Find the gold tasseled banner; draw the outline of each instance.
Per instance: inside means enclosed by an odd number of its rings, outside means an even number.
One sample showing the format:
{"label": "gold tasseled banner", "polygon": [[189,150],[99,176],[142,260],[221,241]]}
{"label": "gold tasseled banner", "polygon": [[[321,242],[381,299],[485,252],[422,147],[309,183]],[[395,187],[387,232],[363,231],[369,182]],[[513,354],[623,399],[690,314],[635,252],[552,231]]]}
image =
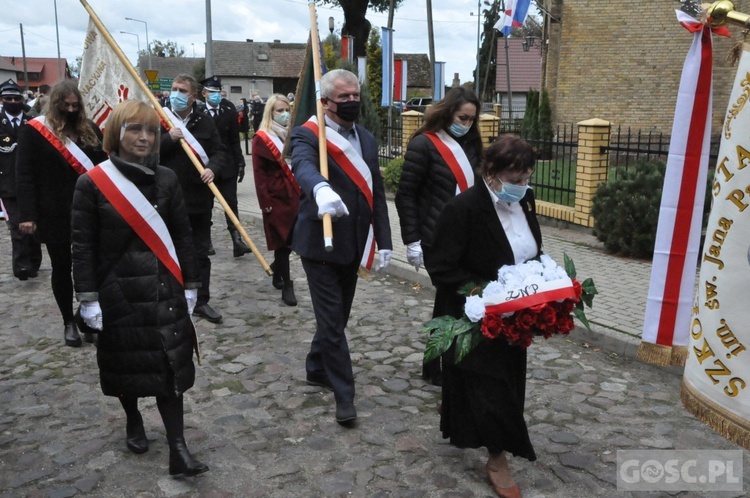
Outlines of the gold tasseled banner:
{"label": "gold tasseled banner", "polygon": [[688,346],[672,346],[671,357],[671,366],[684,366],[686,362],[688,354]]}
{"label": "gold tasseled banner", "polygon": [[750,421],[744,420],[703,396],[683,379],[680,395],[681,400],[686,410],[691,413],[697,418],[727,439],[747,449],[750,449]]}
{"label": "gold tasseled banner", "polygon": [[639,346],[637,353],[636,358],[641,361],[662,366],[668,366],[672,365],[672,347],[643,341]]}

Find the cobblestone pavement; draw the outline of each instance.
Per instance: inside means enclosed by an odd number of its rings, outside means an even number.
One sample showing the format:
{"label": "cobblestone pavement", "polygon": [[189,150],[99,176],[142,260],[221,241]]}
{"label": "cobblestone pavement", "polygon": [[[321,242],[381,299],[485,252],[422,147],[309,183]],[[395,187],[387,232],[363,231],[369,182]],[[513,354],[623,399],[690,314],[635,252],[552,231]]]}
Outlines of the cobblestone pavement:
{"label": "cobblestone pavement", "polygon": [[[49,286],[50,271],[46,254],[40,277],[23,282],[11,278],[9,256],[0,265],[0,497],[44,496],[149,497],[192,496],[199,497],[493,497],[483,472],[486,451],[456,449],[440,438],[436,409],[439,391],[423,382],[419,376],[423,344],[418,328],[430,317],[432,291],[398,276],[375,274],[371,281],[360,280],[348,331],[355,369],[359,418],[356,429],[344,429],[334,422],[333,394],[304,384],[304,359],[315,324],[300,260],[293,256],[292,269],[300,306],[288,308],[252,256],[232,257],[230,240],[219,216],[214,229],[213,306],[225,316],[220,326],[196,319],[204,356],[195,387],[186,394],[186,439],[195,456],[209,465],[212,471],[196,478],[168,477],[168,451],[164,430],[152,399],[140,402],[151,449],[141,456],[130,453],[125,446],[124,416],[117,400],[100,394],[94,346],[73,349],[63,345],[62,326]],[[678,399],[680,379],[677,371],[657,368],[592,347],[585,348],[576,334],[535,344],[530,348],[526,416],[539,460],[511,459],[511,467],[526,496],[551,498],[641,496],[616,491],[616,452],[620,449],[737,449],[684,411]],[[254,241],[263,242],[261,230],[248,215],[243,220]],[[744,489],[750,489],[750,459],[744,451]],[[0,236],[0,253],[10,255],[9,236]],[[741,493],[682,494],[678,496],[745,496]]]}

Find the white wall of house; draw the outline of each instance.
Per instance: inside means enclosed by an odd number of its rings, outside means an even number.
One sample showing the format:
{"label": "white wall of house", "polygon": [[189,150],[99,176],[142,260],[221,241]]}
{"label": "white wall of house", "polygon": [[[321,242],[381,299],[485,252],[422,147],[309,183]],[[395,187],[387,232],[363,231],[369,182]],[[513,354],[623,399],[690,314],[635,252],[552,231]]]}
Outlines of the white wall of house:
{"label": "white wall of house", "polygon": [[253,79],[245,77],[223,77],[222,82],[223,90],[227,90],[228,99],[233,102],[239,102],[239,98],[244,98],[249,99],[253,93],[258,93],[262,98],[266,99],[273,94],[273,80],[262,78]]}

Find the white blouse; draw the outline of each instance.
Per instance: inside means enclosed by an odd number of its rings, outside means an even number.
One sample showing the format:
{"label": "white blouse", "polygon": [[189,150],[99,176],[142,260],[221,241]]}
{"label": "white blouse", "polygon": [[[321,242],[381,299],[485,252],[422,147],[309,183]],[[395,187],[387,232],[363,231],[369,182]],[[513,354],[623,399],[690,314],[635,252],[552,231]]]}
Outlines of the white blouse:
{"label": "white blouse", "polygon": [[529,225],[520,202],[509,203],[498,198],[490,188],[485,181],[485,185],[491,196],[496,212],[504,230],[513,252],[516,265],[522,263],[535,257],[538,252],[537,244]]}

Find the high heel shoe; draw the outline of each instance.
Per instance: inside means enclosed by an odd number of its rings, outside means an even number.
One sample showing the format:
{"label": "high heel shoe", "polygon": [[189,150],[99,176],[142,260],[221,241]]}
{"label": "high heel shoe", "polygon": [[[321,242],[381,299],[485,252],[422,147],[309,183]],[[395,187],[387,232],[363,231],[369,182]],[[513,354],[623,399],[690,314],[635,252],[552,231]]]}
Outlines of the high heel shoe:
{"label": "high heel shoe", "polygon": [[149,447],[148,444],[148,440],[145,434],[145,430],[142,422],[138,424],[131,425],[126,426],[126,444],[128,449],[135,454],[142,454],[148,451]]}
{"label": "high heel shoe", "polygon": [[195,476],[208,471],[209,467],[203,463],[195,459],[190,453],[183,438],[176,438],[175,441],[170,443],[169,472],[170,475],[176,475]]}
{"label": "high heel shoe", "polygon": [[522,498],[522,495],[519,486],[516,484],[510,487],[501,487],[495,482],[493,478],[493,474],[499,472],[499,469],[492,469],[488,463],[485,467],[486,474],[491,485],[496,494],[501,498]]}

